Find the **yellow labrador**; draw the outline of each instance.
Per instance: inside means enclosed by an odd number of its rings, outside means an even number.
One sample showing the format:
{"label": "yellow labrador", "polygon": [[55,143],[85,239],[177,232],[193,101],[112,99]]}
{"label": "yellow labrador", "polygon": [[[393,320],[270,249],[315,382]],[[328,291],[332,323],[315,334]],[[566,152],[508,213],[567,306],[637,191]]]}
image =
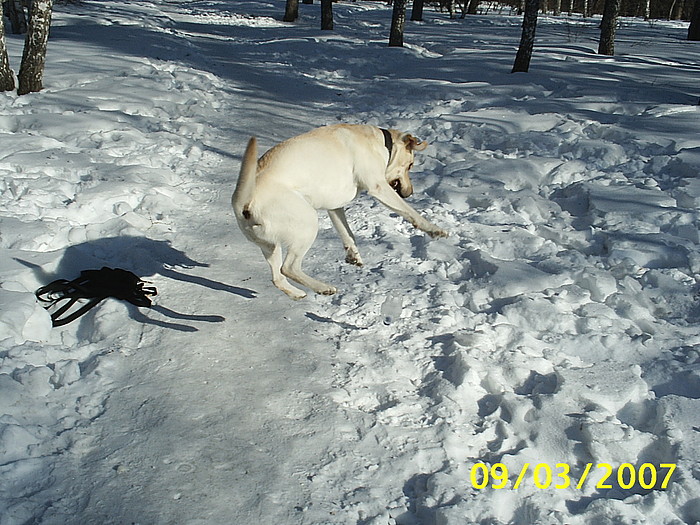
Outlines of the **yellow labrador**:
{"label": "yellow labrador", "polygon": [[[290,284],[286,277],[320,294],[333,295],[337,288],[308,276],[301,269],[302,260],[316,238],[318,227],[317,209],[326,209],[346,249],[346,261],[359,266],[363,264],[343,209],[361,190],[367,192],[432,237],[446,237],[447,233],[424,218],[402,199],[414,193],[408,171],[413,167],[414,152],[424,150],[428,145],[409,134],[368,125],[341,125],[318,128],[283,142],[268,151],[258,160],[256,138],[251,138],[246,149],[232,203],[237,221],[246,238],[258,245],[271,268],[273,284],[293,299],[302,299],[307,293]],[[283,260],[282,247],[288,252]]]}

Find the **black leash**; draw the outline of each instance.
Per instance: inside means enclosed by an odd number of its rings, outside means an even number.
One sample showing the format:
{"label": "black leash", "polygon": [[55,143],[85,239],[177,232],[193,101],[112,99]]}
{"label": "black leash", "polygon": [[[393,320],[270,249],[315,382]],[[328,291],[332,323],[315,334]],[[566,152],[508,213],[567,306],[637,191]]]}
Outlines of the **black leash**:
{"label": "black leash", "polygon": [[[99,270],[88,270],[82,271],[79,278],[69,281],[63,279],[57,280],[37,290],[36,295],[46,309],[55,309],[51,314],[52,322],[54,327],[62,326],[71,322],[84,314],[100,302],[108,297],[112,297],[126,301],[139,307],[150,307],[152,303],[148,296],[157,296],[157,289],[127,270],[104,267]],[[80,308],[68,313],[80,300],[88,300],[80,304]]]}

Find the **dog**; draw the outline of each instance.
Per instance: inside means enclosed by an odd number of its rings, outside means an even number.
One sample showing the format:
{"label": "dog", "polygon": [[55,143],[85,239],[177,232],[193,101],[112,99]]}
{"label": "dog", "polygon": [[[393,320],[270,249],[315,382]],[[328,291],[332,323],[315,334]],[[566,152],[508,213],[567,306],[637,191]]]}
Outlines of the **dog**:
{"label": "dog", "polygon": [[[301,266],[303,258],[315,240],[318,230],[318,210],[326,209],[344,245],[347,262],[359,266],[364,265],[343,210],[361,191],[365,191],[433,238],[446,237],[447,233],[423,217],[403,200],[414,192],[409,173],[414,161],[414,152],[424,150],[428,145],[408,133],[366,125],[338,124],[318,128],[275,145],[258,160],[256,137],[250,139],[244,155],[237,184],[232,197],[232,204],[238,224],[246,238],[259,246],[271,269],[273,284],[294,300],[304,298],[307,294],[290,283],[287,278],[320,294],[333,295],[337,289],[304,273]],[[282,248],[287,251],[283,260]]]}

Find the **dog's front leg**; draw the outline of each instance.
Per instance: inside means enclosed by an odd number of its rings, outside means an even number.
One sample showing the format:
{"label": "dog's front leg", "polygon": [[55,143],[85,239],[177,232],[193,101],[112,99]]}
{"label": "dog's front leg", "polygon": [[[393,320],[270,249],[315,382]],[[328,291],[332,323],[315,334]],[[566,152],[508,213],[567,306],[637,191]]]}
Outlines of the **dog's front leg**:
{"label": "dog's front leg", "polygon": [[447,237],[449,234],[436,225],[427,220],[408,204],[387,184],[378,184],[368,188],[368,193],[392,210],[399,214],[407,220],[415,227],[427,233],[434,238]]}
{"label": "dog's front leg", "polygon": [[363,266],[363,262],[358,250],[354,236],[347,222],[346,216],[343,208],[340,208],[332,210],[328,210],[328,214],[343,243],[346,253],[346,262],[359,266]]}

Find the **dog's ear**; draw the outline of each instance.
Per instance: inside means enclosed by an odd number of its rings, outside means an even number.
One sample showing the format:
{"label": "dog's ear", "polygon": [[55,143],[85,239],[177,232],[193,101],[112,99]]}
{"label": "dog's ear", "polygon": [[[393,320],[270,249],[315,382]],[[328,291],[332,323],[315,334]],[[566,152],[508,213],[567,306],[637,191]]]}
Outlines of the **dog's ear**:
{"label": "dog's ear", "polygon": [[427,148],[428,143],[421,140],[409,134],[403,135],[403,140],[406,146],[409,150],[416,151],[421,151]]}

